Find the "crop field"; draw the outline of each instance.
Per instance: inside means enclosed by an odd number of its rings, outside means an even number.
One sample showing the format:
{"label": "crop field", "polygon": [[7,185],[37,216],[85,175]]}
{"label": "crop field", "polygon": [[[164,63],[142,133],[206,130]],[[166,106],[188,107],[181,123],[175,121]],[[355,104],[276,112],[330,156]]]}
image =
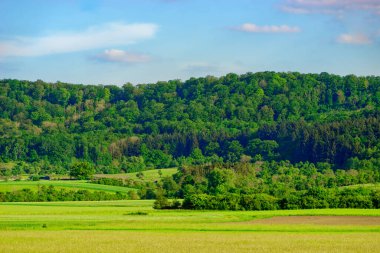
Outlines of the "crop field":
{"label": "crop field", "polygon": [[128,200],[126,201],[77,202],[12,203],[0,203],[0,252],[192,252],[380,252],[380,210],[367,209],[282,210],[278,211],[200,211],[178,210],[152,210],[153,201],[145,200]]}
{"label": "crop field", "polygon": [[[162,169],[160,170],[156,169],[152,170],[142,171],[143,176],[141,178],[137,177],[137,172],[130,173],[114,174],[97,174],[96,173],[95,178],[104,178],[125,179],[131,179],[136,181],[149,182],[159,181],[162,178],[167,176],[171,176],[177,172],[177,168],[169,168],[167,169]],[[161,171],[161,175],[160,176],[159,171]]]}
{"label": "crop field", "polygon": [[126,193],[131,190],[134,190],[131,188],[121,187],[89,183],[86,181],[82,181],[60,180],[43,180],[39,181],[6,181],[0,182],[0,192],[21,190],[26,188],[37,191],[39,186],[48,186],[52,185],[58,189],[62,188],[76,190],[102,191],[107,192],[115,193],[116,192]]}

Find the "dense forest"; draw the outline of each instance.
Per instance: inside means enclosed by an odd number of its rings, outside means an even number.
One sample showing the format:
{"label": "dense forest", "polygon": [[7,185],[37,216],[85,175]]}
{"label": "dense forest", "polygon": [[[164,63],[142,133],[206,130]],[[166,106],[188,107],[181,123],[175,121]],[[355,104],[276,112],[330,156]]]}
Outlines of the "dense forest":
{"label": "dense forest", "polygon": [[315,74],[262,72],[239,75],[231,74],[218,78],[210,76],[203,78],[192,78],[186,81],[175,80],[134,86],[128,83],[122,86],[80,85],[61,83],[46,83],[40,80],[35,82],[15,80],[0,80],[0,161],[17,163],[13,170],[1,169],[2,174],[33,173],[65,173],[74,161],[85,161],[93,164],[98,172],[109,173],[139,171],[151,168],[160,168],[221,162],[256,161],[278,161],[328,163],[334,168],[357,168],[358,163],[373,166],[380,157],[380,145],[378,141],[380,133],[380,77],[339,76],[326,73]]}

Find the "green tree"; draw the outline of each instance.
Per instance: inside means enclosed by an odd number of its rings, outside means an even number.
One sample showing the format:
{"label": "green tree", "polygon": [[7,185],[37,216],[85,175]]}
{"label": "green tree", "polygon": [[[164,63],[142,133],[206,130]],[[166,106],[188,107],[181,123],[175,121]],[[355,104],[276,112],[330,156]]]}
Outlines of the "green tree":
{"label": "green tree", "polygon": [[69,169],[69,174],[70,176],[80,180],[84,180],[89,179],[92,177],[95,172],[94,168],[90,163],[86,162],[76,162],[72,164]]}
{"label": "green tree", "polygon": [[229,143],[227,151],[227,160],[231,162],[236,162],[240,160],[242,153],[243,155],[244,149],[240,143],[238,143],[240,142],[235,140],[230,143]]}

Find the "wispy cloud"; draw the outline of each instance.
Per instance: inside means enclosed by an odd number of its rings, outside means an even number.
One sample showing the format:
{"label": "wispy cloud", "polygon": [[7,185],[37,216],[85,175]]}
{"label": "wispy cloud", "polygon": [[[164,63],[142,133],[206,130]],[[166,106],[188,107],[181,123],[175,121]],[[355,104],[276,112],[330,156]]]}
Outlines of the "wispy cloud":
{"label": "wispy cloud", "polygon": [[214,73],[220,71],[220,67],[216,65],[204,62],[193,62],[185,65],[182,69],[186,72],[195,75],[202,74],[209,74]]}
{"label": "wispy cloud", "polygon": [[96,56],[95,59],[106,62],[130,63],[140,63],[147,62],[151,60],[149,56],[142,54],[128,52],[123,50],[115,49],[107,49],[102,53]]}
{"label": "wispy cloud", "polygon": [[285,11],[298,14],[317,13],[334,14],[338,14],[343,13],[347,11],[354,10],[362,10],[366,11],[380,15],[380,0],[285,0],[282,4],[282,9]]}
{"label": "wispy cloud", "polygon": [[250,23],[246,23],[232,29],[244,32],[253,33],[295,33],[300,32],[300,28],[296,27],[292,27],[287,25],[267,25],[261,26],[254,24]]}
{"label": "wispy cloud", "polygon": [[338,35],[335,40],[339,43],[345,44],[366,45],[374,43],[377,36],[375,30],[379,26],[373,25],[380,20],[380,0],[282,0],[281,5],[282,10],[289,13],[298,14],[315,14],[330,15],[334,17],[334,21],[339,23],[345,27],[346,33]]}
{"label": "wispy cloud", "polygon": [[372,42],[372,40],[367,36],[363,34],[342,34],[338,36],[336,40],[338,43],[349,44],[364,45],[373,43]]}
{"label": "wispy cloud", "polygon": [[30,56],[37,56],[75,52],[93,49],[132,44],[144,39],[148,39],[153,37],[157,31],[158,26],[154,24],[148,23],[124,24],[126,23],[107,23],[102,25],[90,27],[84,31],[70,32],[59,32],[45,36],[35,37],[16,37],[9,40],[4,40],[0,41],[0,57],[21,56],[21,57]]}
{"label": "wispy cloud", "polygon": [[213,75],[217,76],[222,75],[233,72],[236,73],[244,73],[249,71],[250,69],[241,62],[236,62],[216,63],[212,63],[201,61],[197,62],[189,62],[184,64],[181,68],[183,72],[190,76],[200,76]]}

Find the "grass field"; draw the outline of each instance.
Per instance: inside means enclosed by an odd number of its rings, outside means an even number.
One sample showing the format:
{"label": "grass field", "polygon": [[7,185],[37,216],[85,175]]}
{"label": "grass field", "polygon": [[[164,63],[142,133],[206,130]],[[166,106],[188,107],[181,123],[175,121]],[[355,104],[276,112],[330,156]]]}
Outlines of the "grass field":
{"label": "grass field", "polygon": [[[149,182],[153,182],[158,181],[162,178],[167,176],[171,176],[177,172],[177,168],[171,168],[167,169],[163,169],[159,170],[158,169],[143,171],[143,175],[142,179],[137,177],[137,172],[132,173],[112,174],[96,174],[95,177],[98,178],[106,178],[127,179],[131,179],[136,181]],[[161,171],[162,175],[160,177],[159,171]]]}
{"label": "grass field", "polygon": [[[19,203],[0,203],[0,252],[380,252],[380,210],[343,209],[309,210],[253,211],[199,211],[177,210],[152,210],[153,201],[140,200],[135,201],[71,202]],[[335,220],[334,215],[338,222],[330,222]],[[318,219],[317,223],[310,222]]]}
{"label": "grass field", "polygon": [[85,181],[57,180],[59,181],[51,180],[52,181],[46,180],[39,181],[6,181],[0,182],[0,191],[4,192],[7,191],[12,191],[24,189],[26,188],[37,191],[39,186],[45,185],[46,186],[53,185],[54,187],[61,188],[76,190],[102,191],[116,193],[114,192],[119,192],[126,193],[134,189],[130,188],[116,186],[112,186],[96,184],[88,183]]}

